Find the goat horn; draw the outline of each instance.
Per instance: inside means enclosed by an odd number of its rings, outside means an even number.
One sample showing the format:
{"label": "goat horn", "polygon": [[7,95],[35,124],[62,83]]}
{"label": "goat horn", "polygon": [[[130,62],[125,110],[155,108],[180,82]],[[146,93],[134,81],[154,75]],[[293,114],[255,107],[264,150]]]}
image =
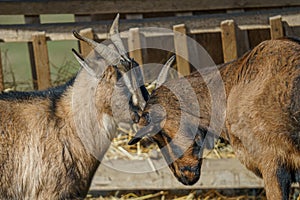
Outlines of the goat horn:
{"label": "goat horn", "polygon": [[104,45],[105,44],[98,43],[90,39],[80,35],[78,32],[74,31],[73,30],[73,35],[78,39],[85,42],[94,48],[94,50],[98,53],[107,61],[109,65],[115,65],[119,64],[122,59],[123,61],[123,59],[120,54],[116,51]]}
{"label": "goat horn", "polygon": [[[132,83],[132,88],[135,92],[138,88],[137,87],[137,82],[140,84],[144,84],[143,76],[140,68],[138,64],[129,58],[119,34],[119,19],[120,15],[118,13],[113,22],[109,34],[110,32],[110,37],[112,42],[116,47],[123,58],[129,63],[131,63],[131,67],[129,68],[125,66],[126,71],[130,70],[130,68],[134,70],[132,78],[133,84]],[[140,87],[142,95],[142,98],[140,98],[139,99],[140,95],[139,93],[135,95],[135,98],[138,98],[136,103],[138,103],[141,109],[145,106],[145,102],[149,99],[149,94],[144,85]]]}
{"label": "goat horn", "polygon": [[147,90],[144,85],[144,81],[142,71],[141,73],[141,68],[137,65],[138,66],[133,66],[133,69],[131,70],[131,74],[134,90],[137,91],[138,104],[141,110],[143,110],[145,105],[146,105],[146,101],[150,100],[149,99],[149,94]]}
{"label": "goat horn", "polygon": [[75,57],[82,67],[91,75],[95,77],[96,77],[96,75],[94,71],[90,68],[82,56],[83,55],[81,55],[74,49],[72,49],[72,51]]}
{"label": "goat horn", "polygon": [[171,66],[175,59],[175,55],[173,55],[166,63],[163,67],[159,75],[158,76],[156,83],[156,85],[155,89],[156,89],[162,85],[163,84],[164,84],[167,78],[168,72]]}
{"label": "goat horn", "polygon": [[130,60],[127,55],[127,51],[126,51],[122,41],[120,37],[119,30],[118,31],[119,23],[119,15],[118,13],[114,20],[111,27],[109,34],[110,34],[110,38],[113,43],[116,47],[121,55],[123,56],[126,61],[130,62]]}
{"label": "goat horn", "polygon": [[[129,68],[124,65],[124,66],[126,70],[127,71],[131,69],[135,70],[131,73],[132,83],[131,85],[133,87],[128,90],[132,89],[133,91],[137,91],[137,85],[142,84],[140,83],[144,84],[143,77],[141,70],[139,66],[135,61],[130,59],[127,55],[127,52],[120,37],[119,30],[118,31],[119,23],[119,19],[120,15],[118,13],[113,22],[109,34],[110,32],[110,37],[112,42],[116,47],[123,58],[129,63],[131,63],[130,68]],[[144,86],[141,86],[141,94],[140,95],[138,91],[137,93],[139,94],[132,93],[134,95],[132,99],[136,98],[136,102],[135,103],[139,104],[140,108],[143,109],[147,100],[149,99],[149,94],[147,90],[146,90]],[[142,98],[139,97],[142,95],[142,97]]]}

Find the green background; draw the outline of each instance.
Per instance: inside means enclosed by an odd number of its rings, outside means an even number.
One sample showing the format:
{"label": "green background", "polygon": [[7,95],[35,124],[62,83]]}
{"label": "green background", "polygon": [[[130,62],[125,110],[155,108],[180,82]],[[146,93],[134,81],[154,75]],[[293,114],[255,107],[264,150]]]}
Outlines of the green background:
{"label": "green background", "polygon": [[[23,42],[8,42],[4,43],[0,43],[0,48],[1,52],[2,62],[4,77],[4,81],[6,90],[32,90],[33,88],[31,70],[31,68],[27,43]],[[78,63],[75,60],[71,52],[72,48],[78,49],[78,44],[76,40],[68,41],[48,41],[47,43],[49,56],[52,85],[56,85],[60,84],[64,82],[71,77],[74,76],[79,67]],[[70,14],[65,14],[61,15],[40,15],[40,19],[41,23],[53,23],[74,22],[74,15]],[[24,15],[18,15],[8,16],[0,15],[0,25],[5,24],[25,24]]]}

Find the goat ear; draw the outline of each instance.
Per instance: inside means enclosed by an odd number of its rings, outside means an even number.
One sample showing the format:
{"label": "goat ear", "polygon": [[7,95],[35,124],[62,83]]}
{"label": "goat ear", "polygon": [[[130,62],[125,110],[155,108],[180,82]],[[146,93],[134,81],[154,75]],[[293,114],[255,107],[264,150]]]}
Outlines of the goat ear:
{"label": "goat ear", "polygon": [[128,143],[128,145],[133,145],[139,142],[142,138],[134,136]]}
{"label": "goat ear", "polygon": [[156,85],[155,89],[156,89],[162,85],[166,82],[169,70],[171,67],[171,66],[175,59],[175,55],[173,55],[166,63],[163,67],[156,81]]}
{"label": "goat ear", "polygon": [[85,60],[82,55],[81,55],[74,49],[72,49],[72,51],[75,57],[80,64],[91,76],[96,77],[96,74],[93,69],[89,67],[89,66]]}
{"label": "goat ear", "polygon": [[153,124],[149,124],[149,125],[144,127],[138,131],[137,132],[135,136],[128,142],[128,145],[133,145],[140,141],[142,138],[149,134],[152,135],[153,135],[157,133],[159,129]]}

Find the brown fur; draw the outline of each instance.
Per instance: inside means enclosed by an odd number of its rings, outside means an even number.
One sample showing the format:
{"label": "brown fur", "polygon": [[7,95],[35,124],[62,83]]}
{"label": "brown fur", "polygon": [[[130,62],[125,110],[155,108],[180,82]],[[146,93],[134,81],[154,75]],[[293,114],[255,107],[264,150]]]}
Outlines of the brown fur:
{"label": "brown fur", "polygon": [[[103,78],[98,81],[95,93],[95,97],[88,96],[84,94],[95,86],[90,83],[92,79],[85,70],[81,70],[77,76],[73,85],[68,86],[57,101],[55,107],[51,106],[51,98],[32,95],[32,97],[20,99],[14,98],[9,99],[3,98],[0,103],[0,199],[69,199],[84,198],[89,188],[93,176],[103,156],[110,144],[108,141],[112,139],[115,133],[115,122],[112,120],[107,122],[103,121],[103,115],[112,116],[111,105],[111,99],[117,79],[117,72],[110,66],[104,73]],[[89,112],[80,107],[89,102],[89,98],[96,98],[97,118],[101,131],[99,135],[91,130],[95,129],[89,125],[89,121],[95,120],[87,117],[80,122],[87,123],[85,133],[87,137],[103,140],[100,147],[92,147],[98,150],[97,158],[87,150],[77,132],[75,116],[82,112]],[[77,102],[82,102],[81,106],[76,107],[76,111],[72,106],[72,101],[77,101],[71,98],[79,98],[72,95],[79,91],[81,95]],[[107,130],[102,128],[106,126],[111,128]]]}
{"label": "brown fur", "polygon": [[[239,159],[247,168],[263,178],[268,199],[288,199],[289,189],[292,182],[299,181],[300,163],[300,46],[298,42],[290,39],[264,41],[251,51],[235,61],[220,66],[219,70],[223,79],[227,98],[225,124],[221,136],[229,141]],[[162,86],[155,91],[148,102],[144,111],[144,115],[150,112],[152,117],[159,116],[163,118],[161,122],[162,130],[152,137],[163,148],[162,152],[167,161],[171,162],[170,167],[176,177],[184,184],[193,184],[199,179],[202,160],[199,154],[199,145],[196,145],[196,140],[203,139],[207,133],[207,129],[210,122],[211,112],[211,98],[206,84],[198,72],[185,77],[190,83],[197,96],[200,108],[200,116],[194,116],[200,125],[196,139],[189,137],[188,129],[178,130],[182,113],[190,113],[189,106],[180,108],[177,97],[166,87]],[[155,104],[160,104],[166,111],[166,115],[161,111],[151,111],[151,107]],[[139,123],[140,127],[148,124],[147,119],[142,117]],[[170,145],[170,141],[176,137],[180,138],[176,144]],[[179,93],[185,89],[177,86],[173,89]],[[177,159],[175,155],[180,150],[185,152]],[[170,81],[166,83],[170,88],[176,82]],[[188,96],[184,97],[190,102],[196,102]],[[194,124],[193,119],[186,129]],[[188,147],[182,148],[187,143]]]}

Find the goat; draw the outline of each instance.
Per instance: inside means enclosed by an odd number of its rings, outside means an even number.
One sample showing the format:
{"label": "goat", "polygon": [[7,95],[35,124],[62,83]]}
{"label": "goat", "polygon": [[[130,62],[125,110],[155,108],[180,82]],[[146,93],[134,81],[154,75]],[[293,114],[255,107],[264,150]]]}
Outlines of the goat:
{"label": "goat", "polygon": [[[224,89],[226,96],[224,100],[226,108],[226,113],[219,113],[220,118],[225,117],[222,126],[221,137],[229,141],[233,148],[237,157],[246,167],[264,180],[266,195],[269,200],[288,199],[292,182],[300,182],[300,45],[300,41],[290,38],[269,40],[263,42],[237,60],[218,66],[218,72],[223,80]],[[214,70],[205,69],[204,77],[197,71],[177,80],[171,80],[156,89],[151,95],[144,110],[139,113],[140,118],[138,123],[139,129],[135,136],[128,144],[134,144],[146,136],[153,140],[157,143],[176,178],[185,185],[191,185],[197,182],[200,176],[204,143],[209,134],[219,134],[209,127],[211,121],[213,101],[218,101],[218,99],[213,99],[207,83],[213,80],[216,75]],[[174,93],[183,93],[185,88],[182,84],[175,84],[186,79],[196,94],[196,100],[186,93],[183,100],[191,104],[180,107],[180,101]],[[180,124],[182,115],[191,117],[182,128]],[[200,107],[200,114],[191,114],[191,108]],[[197,130],[194,135],[192,129]]]}
{"label": "goat", "polygon": [[[103,59],[99,60],[98,66],[90,67],[91,60],[82,58],[80,54],[73,50],[75,57],[82,66],[77,75],[64,85],[42,91],[26,92],[17,92],[1,93],[0,98],[0,199],[71,199],[84,198],[88,191],[93,176],[110,144],[116,132],[118,120],[131,120],[130,116],[125,116],[122,109],[131,101],[133,107],[139,107],[148,98],[146,93],[141,94],[145,89],[136,91],[126,72],[138,65],[127,56],[117,30],[118,20],[118,15],[111,28],[111,40],[115,46],[111,48],[84,37],[74,32],[75,37],[88,43]],[[119,104],[123,104],[120,111],[115,115],[121,118],[114,118],[112,111],[116,98]],[[118,95],[113,101],[114,95]]]}

